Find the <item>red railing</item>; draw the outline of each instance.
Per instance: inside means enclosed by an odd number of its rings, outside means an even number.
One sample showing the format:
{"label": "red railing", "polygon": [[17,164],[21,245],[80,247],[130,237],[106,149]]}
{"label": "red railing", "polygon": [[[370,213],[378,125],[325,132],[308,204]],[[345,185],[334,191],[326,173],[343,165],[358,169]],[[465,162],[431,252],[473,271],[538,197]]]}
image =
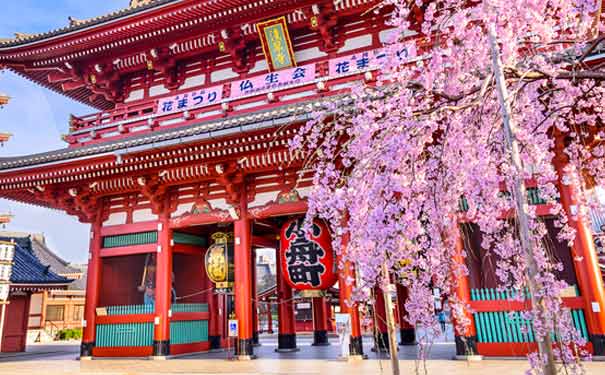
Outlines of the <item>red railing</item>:
{"label": "red railing", "polygon": [[[119,104],[116,109],[78,117],[72,115],[70,122],[70,133],[64,138],[72,148],[121,138],[126,134],[141,134],[157,130],[178,127],[202,121],[210,121],[253,112],[263,109],[268,109],[283,105],[306,101],[319,97],[338,95],[349,90],[345,83],[355,80],[364,79],[364,73],[360,73],[332,78],[325,77],[326,69],[326,61],[316,63],[316,70],[320,76],[313,81],[299,86],[289,87],[272,93],[273,98],[269,98],[267,92],[230,100],[228,95],[224,95],[223,102],[228,103],[226,108],[222,103],[180,111],[161,114],[156,114],[157,104],[159,99],[172,96],[193,90],[191,88],[156,97],[131,103]],[[224,83],[223,92],[227,92],[230,81]]]}

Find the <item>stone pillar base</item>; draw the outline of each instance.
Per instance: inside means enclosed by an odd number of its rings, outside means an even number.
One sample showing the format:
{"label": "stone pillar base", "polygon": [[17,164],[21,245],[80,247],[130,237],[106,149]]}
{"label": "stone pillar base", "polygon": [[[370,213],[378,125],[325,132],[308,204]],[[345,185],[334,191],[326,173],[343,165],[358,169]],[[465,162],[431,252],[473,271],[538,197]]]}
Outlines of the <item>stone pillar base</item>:
{"label": "stone pillar base", "polygon": [[389,350],[389,337],[388,332],[379,332],[376,337],[374,346],[371,350],[374,352],[388,352]]}
{"label": "stone pillar base", "polygon": [[170,353],[170,342],[169,340],[165,340],[159,341],[154,340],[153,345],[153,357],[165,357],[169,355]]}
{"label": "stone pillar base", "polygon": [[87,342],[89,343],[83,342],[81,343],[80,352],[80,356],[81,358],[85,358],[87,357],[91,358],[92,356],[93,349],[95,345],[95,344],[94,340],[93,342]]}
{"label": "stone pillar base", "polygon": [[458,356],[473,356],[477,355],[476,340],[476,336],[469,336],[465,337],[459,336],[455,336],[456,354]]}
{"label": "stone pillar base", "polygon": [[320,331],[314,331],[314,334],[312,346],[329,346],[330,344],[328,339],[328,335],[326,330],[322,330]]}
{"label": "stone pillar base", "polygon": [[358,356],[364,357],[363,348],[363,343],[362,338],[361,336],[357,337],[352,336],[350,337],[349,350],[349,357]]}
{"label": "stone pillar base", "polygon": [[235,354],[238,359],[243,358],[240,359],[246,359],[242,357],[251,357],[248,359],[253,359],[254,357],[253,350],[252,339],[239,339],[239,337],[236,341],[235,350]]}
{"label": "stone pillar base", "polygon": [[296,345],[296,334],[278,334],[278,348],[274,350],[277,352],[292,352],[299,351],[299,350]]}
{"label": "stone pillar base", "polygon": [[595,357],[596,356],[604,356],[605,354],[605,335],[593,334],[590,335],[590,342],[592,343]]}
{"label": "stone pillar base", "polygon": [[415,333],[415,329],[413,328],[401,328],[400,331],[400,336],[401,340],[399,344],[399,345],[404,346],[410,346],[417,345]]}
{"label": "stone pillar base", "polygon": [[256,330],[254,333],[253,331],[252,344],[255,347],[257,347],[261,345],[259,339],[259,334]]}
{"label": "stone pillar base", "polygon": [[222,348],[221,347],[221,336],[208,336],[208,340],[210,345],[210,350],[214,350]]}

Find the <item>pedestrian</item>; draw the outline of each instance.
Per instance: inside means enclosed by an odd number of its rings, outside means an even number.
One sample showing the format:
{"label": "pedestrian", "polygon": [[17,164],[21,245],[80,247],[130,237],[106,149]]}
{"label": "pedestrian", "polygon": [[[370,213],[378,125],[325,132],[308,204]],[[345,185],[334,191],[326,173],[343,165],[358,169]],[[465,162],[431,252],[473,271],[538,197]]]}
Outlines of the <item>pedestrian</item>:
{"label": "pedestrian", "polygon": [[438,320],[440,324],[442,332],[443,333],[447,332],[446,331],[446,326],[447,318],[446,313],[444,309],[442,309],[438,314]]}

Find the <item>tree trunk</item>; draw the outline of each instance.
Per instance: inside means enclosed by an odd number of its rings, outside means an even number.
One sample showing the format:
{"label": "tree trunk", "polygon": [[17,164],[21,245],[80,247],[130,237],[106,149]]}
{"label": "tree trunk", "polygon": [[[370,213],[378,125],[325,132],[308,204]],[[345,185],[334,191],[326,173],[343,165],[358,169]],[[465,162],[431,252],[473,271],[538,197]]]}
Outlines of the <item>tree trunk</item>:
{"label": "tree trunk", "polygon": [[[542,314],[544,307],[538,300],[536,296],[539,287],[536,281],[539,275],[538,268],[535,258],[529,232],[528,217],[526,210],[526,191],[524,183],[523,170],[518,144],[515,135],[515,128],[511,116],[511,111],[506,84],[500,59],[500,51],[496,39],[496,34],[494,24],[488,24],[489,42],[492,56],[493,72],[496,78],[497,92],[502,116],[504,135],[511,161],[516,171],[513,189],[513,197],[515,201],[520,240],[527,264],[527,278],[532,306]],[[547,375],[556,375],[556,370],[550,334],[537,337],[539,353],[545,361],[543,365],[543,373]]]}

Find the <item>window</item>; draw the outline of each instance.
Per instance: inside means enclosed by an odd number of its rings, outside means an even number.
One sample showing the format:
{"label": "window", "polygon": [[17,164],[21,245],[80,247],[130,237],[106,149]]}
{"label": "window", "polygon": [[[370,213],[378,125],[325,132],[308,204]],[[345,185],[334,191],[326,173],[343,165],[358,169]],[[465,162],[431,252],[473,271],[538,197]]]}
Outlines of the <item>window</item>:
{"label": "window", "polygon": [[62,305],[48,305],[46,311],[46,320],[49,321],[63,321],[64,319],[64,306]]}
{"label": "window", "polygon": [[83,305],[75,305],[73,308],[73,317],[72,321],[80,321],[83,319],[83,315],[84,307]]}

